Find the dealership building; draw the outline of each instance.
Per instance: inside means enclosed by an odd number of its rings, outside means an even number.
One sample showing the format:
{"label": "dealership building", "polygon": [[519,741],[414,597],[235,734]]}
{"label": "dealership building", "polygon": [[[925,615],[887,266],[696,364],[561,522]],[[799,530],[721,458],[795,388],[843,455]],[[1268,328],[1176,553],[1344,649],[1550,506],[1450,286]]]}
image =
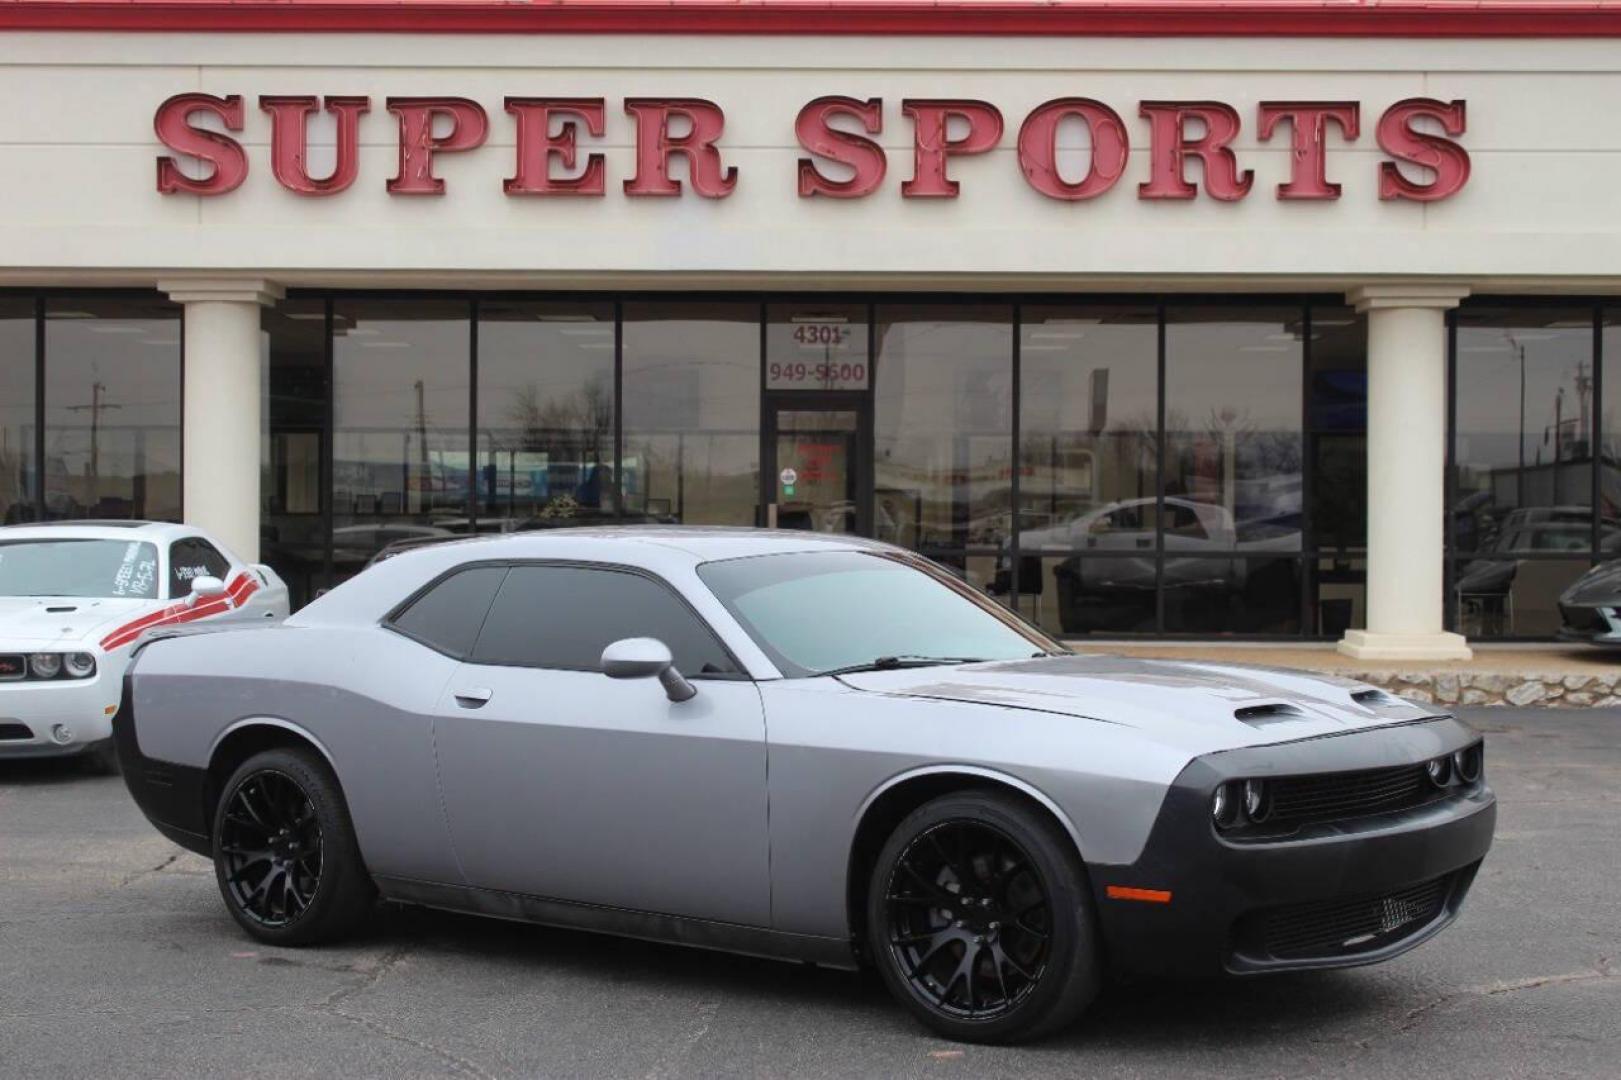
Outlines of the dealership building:
{"label": "dealership building", "polygon": [[0,4],[0,87],[12,105],[0,139],[0,515],[6,523],[79,517],[189,520],[278,569],[302,600],[354,574],[382,547],[420,537],[625,521],[851,531],[919,550],[1064,637],[1248,637],[1328,640],[1365,659],[1463,657],[1470,641],[1553,637],[1560,591],[1594,564],[1621,555],[1621,358],[1621,200],[1621,5],[1347,0],[1097,2],[484,0],[9,0]]}

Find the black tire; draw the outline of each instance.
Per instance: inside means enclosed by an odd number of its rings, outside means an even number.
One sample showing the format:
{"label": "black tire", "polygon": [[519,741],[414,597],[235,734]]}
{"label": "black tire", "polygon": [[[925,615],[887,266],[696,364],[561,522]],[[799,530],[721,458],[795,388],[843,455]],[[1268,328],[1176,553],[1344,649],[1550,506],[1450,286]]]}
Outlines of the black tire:
{"label": "black tire", "polygon": [[215,809],[213,851],[217,881],[228,911],[251,937],[279,946],[301,946],[337,940],[354,930],[375,905],[376,890],[362,860],[340,784],[324,759],[312,751],[288,748],[264,751],[246,760],[227,780]]}
{"label": "black tire", "polygon": [[109,738],[86,751],[81,758],[85,770],[93,775],[104,776],[115,776],[121,772],[114,741]]}
{"label": "black tire", "polygon": [[879,854],[868,888],[867,923],[868,948],[890,992],[928,1026],[950,1039],[981,1043],[1010,1043],[1038,1038],[1075,1022],[1097,994],[1102,968],[1095,918],[1085,871],[1069,838],[1051,820],[1012,797],[994,792],[968,791],[936,798],[905,817]]}

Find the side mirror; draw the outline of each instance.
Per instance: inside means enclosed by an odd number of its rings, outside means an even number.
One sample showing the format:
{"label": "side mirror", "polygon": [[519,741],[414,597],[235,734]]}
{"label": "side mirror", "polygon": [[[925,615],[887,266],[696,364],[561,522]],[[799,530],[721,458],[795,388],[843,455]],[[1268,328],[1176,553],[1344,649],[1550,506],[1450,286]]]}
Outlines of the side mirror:
{"label": "side mirror", "polygon": [[187,606],[194,606],[203,601],[217,598],[226,594],[226,584],[219,578],[205,575],[192,579],[191,591],[187,598]]}
{"label": "side mirror", "polygon": [[657,678],[671,701],[678,702],[689,700],[698,692],[674,667],[672,654],[665,644],[653,638],[627,638],[612,643],[605,648],[601,656],[601,669],[609,678],[620,679]]}

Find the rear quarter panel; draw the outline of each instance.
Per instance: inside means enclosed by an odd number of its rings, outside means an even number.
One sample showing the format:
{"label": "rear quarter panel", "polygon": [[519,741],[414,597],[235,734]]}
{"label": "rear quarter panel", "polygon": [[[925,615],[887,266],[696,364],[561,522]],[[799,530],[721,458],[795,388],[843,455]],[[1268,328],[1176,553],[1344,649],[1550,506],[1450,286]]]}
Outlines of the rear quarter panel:
{"label": "rear quarter panel", "polygon": [[232,731],[253,723],[269,723],[304,733],[325,753],[339,777],[367,866],[375,873],[460,883],[438,797],[432,738],[432,708],[456,667],[455,662],[381,627],[278,627],[205,633],[154,642],[140,653],[130,678],[138,744],[147,757],[183,765],[207,768],[218,744]]}

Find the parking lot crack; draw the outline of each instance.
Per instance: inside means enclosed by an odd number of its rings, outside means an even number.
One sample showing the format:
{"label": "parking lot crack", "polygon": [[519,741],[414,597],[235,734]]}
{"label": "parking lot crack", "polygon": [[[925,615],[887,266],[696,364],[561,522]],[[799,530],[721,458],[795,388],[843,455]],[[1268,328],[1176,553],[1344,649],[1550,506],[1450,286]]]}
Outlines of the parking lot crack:
{"label": "parking lot crack", "polygon": [[162,872],[177,861],[182,853],[177,851],[171,854],[156,865],[144,870],[140,870],[128,875],[119,883],[118,888],[123,888],[144,877]]}

